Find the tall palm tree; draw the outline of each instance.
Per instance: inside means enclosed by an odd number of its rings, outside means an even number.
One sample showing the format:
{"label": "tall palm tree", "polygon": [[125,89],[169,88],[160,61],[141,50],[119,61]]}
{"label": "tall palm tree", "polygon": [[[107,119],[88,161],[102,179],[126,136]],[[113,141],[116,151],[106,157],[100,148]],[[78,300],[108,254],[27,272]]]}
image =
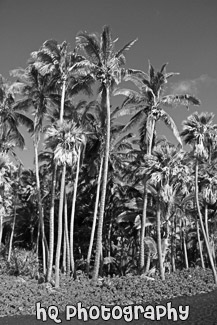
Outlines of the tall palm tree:
{"label": "tall palm tree", "polygon": [[21,98],[16,101],[15,108],[18,109],[25,108],[26,110],[33,107],[34,111],[34,126],[33,137],[34,153],[34,157],[36,176],[36,182],[38,197],[38,205],[39,219],[42,239],[43,257],[43,269],[44,275],[46,272],[46,255],[48,255],[48,248],[47,241],[45,236],[44,225],[43,208],[41,195],[40,180],[39,169],[38,154],[38,150],[42,128],[46,113],[48,109],[50,102],[50,94],[54,91],[52,79],[49,75],[42,76],[33,64],[29,64],[26,69],[20,69],[12,70],[11,73],[12,76],[17,78],[17,82],[14,83],[14,90],[18,92]]}
{"label": "tall palm tree", "polygon": [[64,198],[65,189],[66,165],[72,166],[76,164],[78,159],[78,152],[80,147],[80,143],[84,142],[84,133],[82,129],[76,126],[76,125],[73,121],[69,122],[65,122],[61,123],[60,121],[55,124],[48,127],[45,136],[45,140],[50,147],[54,153],[54,159],[56,160],[56,164],[63,166],[61,182],[60,195],[59,203],[58,222],[58,233],[56,254],[55,265],[55,286],[59,288],[59,273],[60,257],[62,238],[62,218]]}
{"label": "tall palm tree", "polygon": [[130,42],[119,51],[115,53],[115,41],[112,39],[110,27],[105,26],[100,37],[94,33],[90,34],[86,32],[79,32],[76,37],[77,47],[82,49],[85,53],[87,59],[77,64],[77,70],[79,74],[90,75],[100,82],[100,90],[102,94],[104,105],[103,105],[106,111],[106,124],[104,152],[104,162],[102,186],[101,194],[100,209],[98,225],[96,251],[93,276],[93,280],[96,280],[98,276],[100,261],[100,255],[102,243],[102,238],[103,220],[105,204],[108,169],[110,138],[110,98],[111,90],[115,83],[119,84],[121,80],[122,68],[125,62],[124,52],[130,48],[135,42],[135,40]]}
{"label": "tall palm tree", "polygon": [[217,126],[212,124],[214,116],[213,113],[203,113],[199,114],[196,112],[188,117],[186,121],[183,122],[183,130],[180,135],[184,138],[184,143],[192,145],[195,159],[195,199],[201,228],[207,251],[213,274],[215,283],[217,284],[217,274],[214,263],[212,255],[210,249],[209,243],[203,222],[203,218],[200,207],[199,200],[198,182],[199,162],[201,161],[205,161],[208,159],[215,141],[216,141],[216,131]]}
{"label": "tall palm tree", "polygon": [[[70,99],[74,95],[83,90],[89,95],[91,92],[90,85],[93,81],[92,76],[81,76],[77,75],[75,79],[73,75],[73,68],[76,63],[85,59],[75,53],[68,50],[69,46],[65,40],[62,44],[58,44],[56,40],[51,39],[44,42],[39,51],[32,53],[33,63],[39,72],[44,76],[52,76],[52,81],[57,91],[62,93],[61,94],[60,98],[56,93],[52,98],[58,106],[60,100],[60,106],[59,115],[60,123],[63,123],[64,111],[66,101],[66,97]],[[53,236],[54,225],[54,198],[51,202],[50,215],[50,238],[51,250],[53,251],[53,242],[54,234]],[[49,271],[47,275],[48,282],[51,276],[51,269],[53,252],[52,251],[49,260]],[[53,182],[56,183],[56,174],[57,166],[54,166],[53,177]],[[62,169],[62,173],[66,175],[66,165],[63,161]],[[61,182],[65,182],[65,177],[62,177]],[[65,188],[65,184],[61,184],[61,188]],[[59,212],[61,214],[62,209],[61,204]],[[58,232],[61,232],[59,224],[58,228]],[[55,192],[54,185],[53,183],[52,188]]]}
{"label": "tall palm tree", "polygon": [[[163,65],[159,72],[155,72],[155,70],[149,61],[149,69],[148,74],[140,70],[136,70],[128,69],[125,74],[124,79],[126,81],[131,81],[138,87],[139,91],[135,91],[130,89],[116,89],[113,95],[122,95],[126,96],[121,109],[116,111],[116,117],[123,116],[127,114],[133,114],[133,116],[123,131],[127,131],[139,123],[140,125],[140,132],[141,146],[149,156],[151,155],[154,137],[155,133],[156,123],[161,120],[171,129],[175,137],[182,147],[181,139],[178,130],[174,121],[168,113],[164,109],[165,106],[183,105],[188,106],[189,104],[198,105],[200,102],[192,96],[188,95],[164,95],[165,90],[165,86],[170,78],[178,73],[167,73],[166,68],[167,64]],[[144,176],[144,188],[143,211],[141,223],[140,250],[140,269],[142,273],[144,270],[144,243],[148,196],[146,186],[146,179]]]}

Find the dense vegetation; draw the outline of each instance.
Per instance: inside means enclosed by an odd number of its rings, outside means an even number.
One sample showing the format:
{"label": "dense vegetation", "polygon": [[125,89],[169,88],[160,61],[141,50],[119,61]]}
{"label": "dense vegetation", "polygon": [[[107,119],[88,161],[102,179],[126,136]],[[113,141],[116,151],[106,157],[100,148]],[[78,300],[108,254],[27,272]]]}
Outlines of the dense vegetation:
{"label": "dense vegetation", "polygon": [[77,303],[82,302],[82,306],[89,307],[93,305],[112,305],[110,306],[122,305],[127,306],[132,304],[141,305],[152,304],[170,301],[176,297],[176,301],[179,301],[181,297],[188,297],[212,291],[215,294],[214,287],[215,288],[211,270],[197,267],[182,270],[166,275],[166,279],[163,281],[157,276],[152,280],[136,275],[107,278],[94,284],[86,277],[82,275],[73,282],[66,275],[61,275],[61,283],[58,289],[53,288],[49,283],[39,283],[35,280],[28,277],[17,277],[9,275],[0,276],[2,287],[2,293],[0,297],[0,317],[18,315],[36,314],[36,303],[40,302],[43,307],[47,308],[52,305],[57,306],[60,313],[64,313],[67,304],[76,306]]}
{"label": "dense vegetation", "polygon": [[[110,28],[104,27],[101,35],[80,32],[77,36],[75,49],[71,51],[67,41],[59,44],[54,40],[45,41],[39,50],[32,53],[26,67],[10,71],[14,81],[8,82],[2,77],[0,83],[0,238],[2,265],[2,272],[17,275],[21,274],[52,283],[58,288],[63,275],[74,277],[81,271],[96,281],[99,276],[150,276],[154,274],[164,280],[166,271],[172,272],[197,266],[212,269],[214,283],[217,283],[216,262],[217,221],[216,217],[217,201],[216,154],[217,135],[212,113],[192,113],[183,123],[183,129],[181,133],[166,109],[201,105],[200,101],[191,94],[167,94],[166,87],[169,79],[177,74],[166,72],[166,63],[157,73],[150,62],[148,72],[125,68],[125,52],[129,50],[135,41],[131,41],[120,50],[115,50],[116,41],[112,39]],[[35,169],[25,169],[16,152],[17,148],[24,149],[25,143],[21,126],[26,127],[32,136]],[[162,120],[172,131],[179,145],[173,144],[156,132],[156,124]],[[112,108],[112,96],[122,96],[124,102],[118,107]],[[182,144],[189,144],[191,149],[186,151]],[[128,86],[132,84],[132,88],[121,88],[127,82]],[[127,115],[128,123],[122,123]]]}

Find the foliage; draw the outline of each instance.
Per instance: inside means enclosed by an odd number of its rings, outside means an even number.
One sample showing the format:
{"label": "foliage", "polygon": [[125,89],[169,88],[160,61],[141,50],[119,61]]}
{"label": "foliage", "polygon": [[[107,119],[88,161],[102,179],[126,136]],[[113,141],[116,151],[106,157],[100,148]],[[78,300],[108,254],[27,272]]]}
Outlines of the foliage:
{"label": "foliage", "polygon": [[2,287],[0,300],[4,302],[0,311],[0,316],[24,314],[35,314],[35,301],[40,301],[43,306],[47,307],[53,305],[58,306],[60,312],[65,312],[65,305],[75,305],[82,300],[82,306],[87,307],[93,305],[126,305],[159,302],[166,299],[170,300],[175,297],[196,295],[202,293],[209,292],[214,289],[211,271],[193,268],[188,270],[183,270],[166,276],[166,280],[162,281],[159,277],[155,277],[153,281],[137,276],[127,276],[108,278],[104,278],[93,284],[84,275],[80,274],[77,280],[72,281],[67,277],[62,276],[60,290],[55,290],[47,283],[38,284],[38,282],[22,276],[14,277],[15,276],[0,275]]}

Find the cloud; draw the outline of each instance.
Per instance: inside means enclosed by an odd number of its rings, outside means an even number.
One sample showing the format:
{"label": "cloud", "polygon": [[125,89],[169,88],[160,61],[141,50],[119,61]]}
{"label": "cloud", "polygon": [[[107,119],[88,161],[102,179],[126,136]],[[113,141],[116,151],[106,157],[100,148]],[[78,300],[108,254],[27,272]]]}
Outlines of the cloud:
{"label": "cloud", "polygon": [[204,74],[197,78],[192,80],[185,80],[175,83],[174,82],[171,86],[171,90],[173,94],[178,94],[189,93],[193,95],[198,95],[199,91],[199,88],[202,86],[209,86],[215,83],[217,83],[217,80],[209,76]]}

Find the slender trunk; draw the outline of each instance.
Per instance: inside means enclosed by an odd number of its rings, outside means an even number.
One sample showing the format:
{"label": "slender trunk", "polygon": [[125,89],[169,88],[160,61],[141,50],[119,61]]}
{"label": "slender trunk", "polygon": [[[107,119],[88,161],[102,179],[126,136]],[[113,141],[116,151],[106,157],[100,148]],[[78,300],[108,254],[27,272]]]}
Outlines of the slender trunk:
{"label": "slender trunk", "polygon": [[49,231],[49,256],[47,274],[47,281],[49,282],[51,281],[52,273],[53,262],[54,254],[54,217],[55,199],[55,194],[56,182],[57,166],[55,162],[54,165],[54,166],[52,178],[51,199],[50,210]]}
{"label": "slender trunk", "polygon": [[70,273],[70,246],[69,239],[68,222],[68,209],[67,200],[66,189],[65,192],[64,209],[64,233],[65,237],[66,253],[66,272],[68,276]]}
{"label": "slender trunk", "polygon": [[[174,239],[176,234],[176,230],[174,230],[175,228],[174,215],[172,219],[172,224],[171,239],[171,258],[172,272],[175,272],[176,268],[175,263],[175,259],[174,244]],[[175,232],[175,236],[174,234]]]}
{"label": "slender trunk", "polygon": [[67,251],[66,246],[66,233],[64,228],[64,232],[63,247],[63,256],[62,267],[62,271],[64,275],[66,272],[66,249]]}
{"label": "slender trunk", "polygon": [[141,275],[144,271],[145,260],[144,251],[145,247],[144,243],[145,233],[146,220],[147,210],[147,204],[148,196],[146,188],[146,180],[144,180],[144,189],[143,206],[143,211],[141,221],[140,239],[140,264],[139,262],[140,273]]}
{"label": "slender trunk", "polygon": [[157,205],[157,247],[158,257],[159,267],[160,275],[162,280],[165,280],[165,277],[163,263],[162,254],[161,237],[161,217],[160,202],[158,202]]}
{"label": "slender trunk", "polygon": [[100,209],[99,216],[97,233],[96,252],[94,265],[93,276],[93,280],[96,280],[98,276],[100,263],[100,253],[102,249],[102,242],[103,220],[104,214],[106,195],[107,182],[108,168],[109,157],[110,141],[110,96],[109,85],[106,85],[106,103],[107,115],[106,132],[105,153],[104,164],[103,175],[102,184],[102,188],[100,204]]}
{"label": "slender trunk", "polygon": [[183,248],[184,252],[185,266],[187,270],[189,268],[188,257],[187,249],[186,240],[186,234],[184,230],[183,235]]}
{"label": "slender trunk", "polygon": [[200,209],[199,203],[198,186],[198,160],[196,161],[195,170],[195,196],[198,213],[199,217],[200,223],[201,228],[205,242],[208,255],[214,278],[215,285],[216,283],[217,285],[217,274],[213,260],[213,258],[210,249],[208,240],[206,234],[205,229],[203,224],[202,215]]}
{"label": "slender trunk", "polygon": [[87,259],[87,269],[86,269],[88,276],[89,274],[90,262],[92,251],[94,239],[96,224],[98,208],[99,202],[100,190],[102,174],[103,162],[103,158],[101,158],[100,168],[98,178],[97,188],[95,204],[93,220],[93,224],[92,225],[90,241],[88,250]]}
{"label": "slender trunk", "polygon": [[205,268],[205,267],[203,255],[203,251],[201,242],[200,238],[200,234],[198,221],[196,221],[197,231],[197,235],[199,250],[200,258],[201,262],[201,266],[204,270]]}
{"label": "slender trunk", "polygon": [[56,250],[55,269],[55,287],[58,288],[59,286],[59,281],[60,263],[61,246],[62,242],[62,226],[63,208],[64,198],[65,182],[66,168],[66,164],[64,163],[63,165],[61,181],[60,196],[59,202],[58,221],[58,227],[57,246]]}
{"label": "slender trunk", "polygon": [[149,272],[151,260],[151,253],[149,249],[147,256],[147,258],[145,270],[145,274],[147,274]]}
{"label": "slender trunk", "polygon": [[[140,267],[140,273],[143,273],[144,271],[145,260],[144,255],[144,244],[145,232],[147,213],[147,203],[148,199],[147,188],[147,180],[145,175],[144,184],[144,189],[143,206],[143,210],[141,222],[140,241],[140,261],[139,265]],[[152,150],[152,146],[153,138],[155,127],[155,120],[153,120],[151,131],[150,139],[149,144],[147,151],[147,155],[151,155]]]}
{"label": "slender trunk", "polygon": [[38,198],[38,203],[39,219],[40,229],[42,241],[43,261],[43,273],[46,274],[46,267],[48,252],[48,247],[45,235],[44,226],[43,208],[42,203],[41,193],[40,184],[39,172],[38,153],[38,140],[35,139],[34,142],[35,163],[36,181],[37,194]]}
{"label": "slender trunk", "polygon": [[176,265],[175,261],[176,263],[177,251],[177,217],[175,214],[174,221],[174,246],[173,244],[174,255],[173,253],[174,258],[173,262],[174,266],[173,267],[175,273],[176,271]]}
{"label": "slender trunk", "polygon": [[61,124],[63,122],[64,108],[65,95],[66,89],[66,79],[64,76],[63,81],[62,88],[61,101],[61,105],[60,116],[60,120]]}
{"label": "slender trunk", "polygon": [[206,202],[205,205],[205,226],[206,234],[208,242],[209,242],[209,235],[208,220],[208,207]]}
{"label": "slender trunk", "polygon": [[74,255],[74,251],[73,253],[74,247],[74,228],[75,210],[76,201],[78,182],[80,166],[81,151],[81,147],[79,146],[77,162],[76,173],[74,184],[74,189],[72,203],[71,211],[70,230],[70,251],[71,267],[72,274],[73,276],[75,270]]}
{"label": "slender trunk", "polygon": [[169,243],[169,219],[171,215],[172,205],[172,203],[170,202],[168,202],[168,206],[167,211],[165,218],[166,224],[166,235],[164,239],[163,240],[164,244],[162,254],[162,260],[163,266],[164,264],[166,257],[168,249]]}
{"label": "slender trunk", "polygon": [[0,208],[0,247],[1,249],[2,241],[3,227],[3,214],[4,210],[3,206],[1,207]]}
{"label": "slender trunk", "polygon": [[11,255],[12,249],[13,238],[15,229],[16,217],[16,207],[17,195],[15,194],[14,204],[14,208],[13,221],[12,228],[11,232],[9,245],[8,258],[8,262],[10,262]]}
{"label": "slender trunk", "polygon": [[[107,243],[108,251],[107,255],[109,259],[110,262],[111,254],[111,241],[112,225],[112,216],[110,216],[110,220],[109,224],[108,233]],[[109,263],[108,266],[108,273],[110,273],[110,269],[111,263]]]}

